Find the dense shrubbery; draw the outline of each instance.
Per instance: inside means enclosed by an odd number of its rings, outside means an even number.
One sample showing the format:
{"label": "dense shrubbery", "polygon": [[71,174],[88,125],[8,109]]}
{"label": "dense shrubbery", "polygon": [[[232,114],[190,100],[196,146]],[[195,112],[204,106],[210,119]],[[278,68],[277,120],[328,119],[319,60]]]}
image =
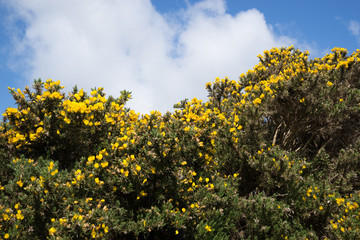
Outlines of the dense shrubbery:
{"label": "dense shrubbery", "polygon": [[141,116],[123,105],[130,99],[130,92],[122,91],[120,98],[106,97],[102,88],[94,89],[90,95],[76,88],[69,94],[63,93],[60,82],[36,80],[32,89],[19,90],[10,89],[18,107],[6,109],[0,131],[0,238],[17,239],[257,239],[360,239],[360,191],[360,120],[360,50],[348,56],[346,50],[337,48],[321,59],[308,60],[308,54],[290,47],[265,51],[257,66],[240,76],[240,80],[218,79],[206,85],[209,95],[207,103],[196,99],[177,103],[175,112],[163,114],[156,111]]}

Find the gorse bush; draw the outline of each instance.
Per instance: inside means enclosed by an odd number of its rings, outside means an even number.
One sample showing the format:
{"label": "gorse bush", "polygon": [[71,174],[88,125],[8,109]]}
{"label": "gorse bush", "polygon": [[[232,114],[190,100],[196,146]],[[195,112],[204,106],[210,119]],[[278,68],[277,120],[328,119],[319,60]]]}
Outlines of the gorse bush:
{"label": "gorse bush", "polygon": [[124,106],[131,97],[131,92],[122,91],[119,98],[107,97],[102,88],[93,89],[89,94],[75,87],[71,93],[65,94],[60,82],[36,80],[32,89],[10,89],[18,107],[6,109],[0,129],[0,238],[7,239],[278,239],[360,239],[360,174],[360,50],[348,55],[345,49],[335,48],[321,59],[308,60],[308,54],[290,47],[272,49],[259,56],[259,64],[245,74],[241,74],[239,81],[217,78],[215,82],[206,84],[209,95],[208,101],[204,102],[195,98],[190,101],[184,100],[174,106],[177,110],[163,114],[155,110],[143,116]]}

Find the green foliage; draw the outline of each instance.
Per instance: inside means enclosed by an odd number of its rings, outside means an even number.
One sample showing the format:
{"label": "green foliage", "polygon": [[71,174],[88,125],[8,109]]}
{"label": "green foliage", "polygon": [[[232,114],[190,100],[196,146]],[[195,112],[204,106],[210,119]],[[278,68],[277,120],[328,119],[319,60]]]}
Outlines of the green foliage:
{"label": "green foliage", "polygon": [[308,54],[290,47],[265,51],[258,65],[241,76],[239,81],[217,78],[215,82],[206,84],[209,95],[207,103],[197,99],[182,101],[174,106],[177,110],[163,114],[156,111],[141,116],[124,106],[132,94],[124,90],[118,98],[106,97],[102,88],[94,89],[88,94],[76,87],[68,95],[63,92],[60,82],[35,80],[32,91],[28,86],[25,91],[10,89],[18,108],[7,108],[0,129],[0,238],[11,239],[248,239],[359,239],[360,169],[360,104],[360,51],[348,56],[346,50],[337,48],[321,59],[308,60]]}

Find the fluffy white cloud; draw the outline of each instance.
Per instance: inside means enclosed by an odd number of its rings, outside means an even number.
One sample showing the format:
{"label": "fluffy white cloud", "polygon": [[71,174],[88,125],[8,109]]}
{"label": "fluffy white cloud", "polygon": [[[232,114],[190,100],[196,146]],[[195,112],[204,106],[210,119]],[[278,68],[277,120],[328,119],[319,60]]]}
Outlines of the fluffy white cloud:
{"label": "fluffy white cloud", "polygon": [[281,36],[276,36],[266,22],[263,14],[254,9],[241,12],[234,16],[226,14],[226,4],[224,0],[206,0],[193,4],[188,4],[187,8],[172,15],[160,15],[149,0],[91,0],[87,1],[77,0],[16,0],[9,2],[14,12],[26,23],[25,34],[18,43],[17,47],[21,52],[20,57],[26,61],[29,70],[25,73],[28,79],[38,78],[60,80],[69,89],[75,85],[86,90],[95,87],[103,86],[109,95],[118,96],[120,91],[125,89],[133,92],[133,98],[128,105],[139,112],[146,113],[153,109],[163,111],[172,110],[173,104],[183,99],[196,97],[206,100],[205,83],[220,77],[228,76],[237,80],[239,75],[257,63],[257,55],[265,50],[277,46],[296,44],[294,40]]}

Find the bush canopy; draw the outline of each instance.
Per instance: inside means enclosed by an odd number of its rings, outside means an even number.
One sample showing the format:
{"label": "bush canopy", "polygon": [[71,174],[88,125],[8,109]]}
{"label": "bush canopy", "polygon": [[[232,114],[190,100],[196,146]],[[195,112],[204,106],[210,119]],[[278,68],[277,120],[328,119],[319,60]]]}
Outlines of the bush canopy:
{"label": "bush canopy", "polygon": [[254,68],[241,75],[238,81],[216,78],[214,82],[206,84],[209,99],[205,102],[195,98],[190,101],[186,99],[174,105],[175,111],[162,114],[156,110],[142,115],[124,106],[131,98],[131,93],[124,90],[118,98],[106,97],[103,88],[94,88],[89,94],[76,87],[69,94],[64,93],[60,81],[34,81],[34,85],[23,90],[9,89],[17,104],[17,108],[7,108],[0,126],[0,238],[7,239],[360,239],[360,211],[360,49],[348,56],[346,49],[336,48],[322,58],[308,59],[308,54],[292,47],[271,49],[258,56],[259,62]]}

